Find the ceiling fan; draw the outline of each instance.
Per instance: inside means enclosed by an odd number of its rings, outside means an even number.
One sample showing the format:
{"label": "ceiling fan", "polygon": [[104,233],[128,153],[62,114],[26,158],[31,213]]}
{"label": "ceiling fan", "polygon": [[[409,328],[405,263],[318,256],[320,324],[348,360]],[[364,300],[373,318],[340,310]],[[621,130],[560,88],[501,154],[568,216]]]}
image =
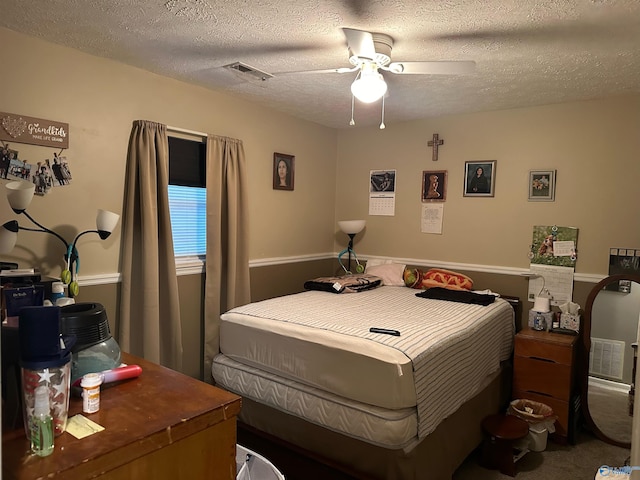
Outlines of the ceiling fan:
{"label": "ceiling fan", "polygon": [[[348,73],[357,72],[356,78],[351,86],[352,98],[352,118],[350,124],[354,126],[353,113],[353,96],[364,103],[371,103],[383,98],[387,91],[387,85],[379,70],[393,74],[426,74],[430,75],[439,74],[463,74],[472,73],[475,69],[475,61],[415,61],[391,62],[391,53],[393,46],[393,39],[388,35],[381,33],[374,33],[348,28],[342,28],[346,39],[351,67],[344,67],[329,69],[284,72],[280,74]],[[384,128],[384,120],[379,128]]]}

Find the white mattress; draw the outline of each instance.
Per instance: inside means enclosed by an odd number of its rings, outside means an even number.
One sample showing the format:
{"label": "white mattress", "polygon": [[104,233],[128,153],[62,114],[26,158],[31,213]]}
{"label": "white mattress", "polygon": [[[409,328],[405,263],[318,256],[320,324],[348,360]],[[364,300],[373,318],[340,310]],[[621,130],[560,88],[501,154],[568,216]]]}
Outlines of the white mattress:
{"label": "white mattress", "polygon": [[[500,361],[510,357],[513,339],[513,311],[508,303],[499,299],[489,307],[415,297],[417,290],[401,287],[381,287],[374,290],[350,294],[337,294],[313,291],[281,297],[237,307],[221,316],[220,349],[226,357],[341,397],[387,409],[403,409],[417,406],[420,438],[426,436],[445,418],[471,397],[485,377],[499,369]],[[400,330],[401,336],[369,333],[371,326]]]}
{"label": "white mattress", "polygon": [[[222,315],[220,329],[220,349],[227,357],[301,382],[354,400],[388,408],[400,408],[415,407],[416,399],[411,360],[402,351],[384,345],[339,333],[291,323],[266,322],[261,317],[236,311]],[[320,299],[326,299],[326,295],[337,295],[323,292]],[[383,390],[379,385],[386,385]]]}
{"label": "white mattress", "polygon": [[[262,403],[329,429],[385,448],[411,450],[418,442],[417,408],[386,409],[347,399],[328,392],[293,381],[235,361],[221,354],[213,358],[212,373],[218,385],[242,396]],[[499,373],[499,371],[484,379],[473,396],[486,387]]]}
{"label": "white mattress", "polygon": [[332,430],[387,448],[399,449],[411,446],[417,441],[417,412],[415,407],[390,410],[343,398],[331,393],[284,378],[235,361],[220,354],[213,358],[212,371],[217,385],[243,396],[305,419]]}

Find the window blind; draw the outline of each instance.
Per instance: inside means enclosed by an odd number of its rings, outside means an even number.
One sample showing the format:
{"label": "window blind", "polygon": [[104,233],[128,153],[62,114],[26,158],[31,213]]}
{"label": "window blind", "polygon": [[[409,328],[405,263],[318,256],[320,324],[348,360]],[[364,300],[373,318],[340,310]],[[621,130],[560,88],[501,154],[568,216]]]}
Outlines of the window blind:
{"label": "window blind", "polygon": [[206,188],[175,185],[169,185],[168,188],[170,213],[175,256],[206,256]]}

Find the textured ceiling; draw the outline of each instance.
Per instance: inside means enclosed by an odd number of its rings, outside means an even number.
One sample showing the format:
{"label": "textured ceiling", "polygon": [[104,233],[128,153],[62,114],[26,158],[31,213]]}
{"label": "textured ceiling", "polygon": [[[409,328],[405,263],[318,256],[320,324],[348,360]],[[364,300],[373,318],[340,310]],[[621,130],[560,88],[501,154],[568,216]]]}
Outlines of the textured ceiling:
{"label": "textured ceiling", "polygon": [[[349,87],[356,74],[306,74],[284,75],[277,72],[350,67],[342,26],[390,35],[395,40],[391,61],[474,60],[478,64],[475,73],[467,75],[385,75],[390,90],[385,100],[385,124],[453,113],[491,110],[554,103],[640,92],[640,0],[430,0],[424,1],[366,0],[249,0],[245,1],[179,0],[2,0],[0,26],[164,75],[232,94],[330,127],[347,128],[351,113],[351,96]],[[356,127],[380,124],[381,102],[366,106],[355,102]],[[239,61],[275,75],[265,82],[221,67]]]}

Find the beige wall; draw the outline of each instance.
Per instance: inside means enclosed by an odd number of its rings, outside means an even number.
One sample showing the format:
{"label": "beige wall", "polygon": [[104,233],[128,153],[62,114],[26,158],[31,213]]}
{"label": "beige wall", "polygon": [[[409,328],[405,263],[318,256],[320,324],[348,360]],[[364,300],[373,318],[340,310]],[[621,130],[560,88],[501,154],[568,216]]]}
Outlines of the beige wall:
{"label": "beige wall", "polygon": [[[640,96],[445,117],[387,126],[382,132],[378,128],[339,131],[337,205],[338,219],[367,218],[366,232],[357,237],[357,251],[362,254],[486,266],[526,269],[534,224],[579,227],[577,273],[607,275],[609,247],[640,248],[640,222],[634,209],[640,204]],[[422,170],[448,170],[448,184],[442,235],[420,233]],[[396,216],[368,216],[368,180],[369,170],[397,169]],[[465,161],[497,160],[495,198],[471,198],[462,196]],[[531,169],[557,169],[556,202],[528,202],[528,176]],[[431,160],[431,150],[426,143],[437,132],[444,141],[437,163]]]}
{"label": "beige wall", "polygon": [[[333,250],[333,239],[337,136],[335,131],[237,99],[45,42],[0,28],[0,44],[12,47],[1,49],[2,64],[10,66],[11,74],[3,76],[0,92],[0,111],[69,123],[69,149],[62,154],[68,158],[73,176],[72,185],[55,188],[45,197],[35,197],[27,211],[37,220],[71,241],[79,231],[95,228],[95,212],[99,207],[121,213],[122,208],[127,147],[132,121],[139,119],[152,120],[176,127],[243,139],[248,165],[250,244],[250,258],[255,261],[291,256],[312,257],[321,252],[326,255]],[[118,287],[120,228],[104,243],[93,235],[83,236],[78,245],[81,256],[80,291],[77,301],[102,303],[106,308],[113,334],[117,337]],[[202,278],[199,274],[179,277],[184,352],[183,372],[195,377],[201,377],[202,295]],[[47,275],[59,276],[63,266],[63,245],[52,236],[20,231],[18,244],[10,255],[1,255],[0,260],[18,262],[21,267],[37,266]],[[273,152],[295,155],[295,191],[272,190]],[[278,283],[268,276],[265,282],[255,282],[258,298],[290,292],[294,276]],[[19,151],[21,158],[33,163],[52,157],[54,149],[13,143],[9,147]],[[0,223],[16,218],[25,226],[30,226],[26,219],[13,215],[2,193],[0,197]],[[293,270],[318,275],[316,262],[304,262]]]}
{"label": "beige wall", "polygon": [[[0,58],[12,73],[3,75],[0,99],[1,111],[69,123],[69,149],[64,152],[70,164],[74,180],[70,186],[54,188],[47,196],[34,198],[28,212],[42,223],[62,234],[69,240],[81,229],[95,228],[95,209],[102,208],[121,213],[122,205],[127,147],[132,121],[139,119],[151,120],[182,128],[243,139],[248,165],[249,179],[250,258],[257,259],[329,252],[333,249],[333,239],[336,156],[336,132],[241,100],[45,42],[0,28],[0,44],[12,47],[1,49]],[[63,245],[51,236],[21,232],[18,247],[5,260],[17,261],[22,265],[38,265],[46,273],[58,276],[62,266]],[[119,272],[119,228],[112,237],[103,243],[91,236],[83,237],[79,244],[82,261],[80,276],[112,274]],[[295,155],[295,191],[277,191],[272,188],[273,152]],[[10,146],[31,164],[52,157],[54,149],[14,143]],[[3,199],[0,208],[0,223],[15,218]]]}
{"label": "beige wall", "polygon": [[[345,247],[347,236],[336,231],[336,219],[367,218],[367,230],[356,237],[357,254],[399,258],[412,265],[450,264],[473,277],[479,288],[491,288],[508,295],[525,297],[527,281],[513,276],[526,269],[533,224],[555,224],[579,227],[577,272],[584,277],[576,285],[576,301],[583,304],[592,282],[606,274],[608,247],[640,247],[640,226],[632,208],[639,204],[640,152],[640,97],[634,97],[429,119],[378,128],[331,130],[245,101],[0,29],[0,44],[12,46],[1,50],[0,58],[11,74],[4,75],[0,92],[0,111],[70,123],[70,147],[65,153],[72,167],[73,183],[34,200],[28,211],[37,219],[70,239],[80,230],[92,228],[97,207],[121,212],[128,138],[133,119],[147,119],[178,127],[243,139],[248,162],[252,297],[257,300],[300,290],[305,279],[337,272],[337,264],[330,254]],[[113,329],[117,316],[120,228],[105,243],[86,235],[79,244],[82,259],[80,300],[105,303]],[[200,343],[202,316],[201,275],[190,275],[179,278],[185,349],[185,373],[200,376]],[[421,171],[428,169],[449,171],[442,236],[420,233]],[[57,277],[62,267],[62,245],[50,236],[21,231],[17,248],[2,259],[40,267],[46,273]],[[368,216],[368,177],[370,169],[397,169],[396,216],[390,217]],[[466,198],[461,195],[465,160],[497,160],[495,198]],[[527,202],[528,170],[548,167],[558,171],[558,185],[555,203]],[[295,192],[273,191],[271,172],[273,151],[296,155]],[[31,163],[51,157],[54,149],[12,144]],[[427,142],[436,131],[445,140],[438,163],[432,161]],[[15,218],[0,194],[0,223]]]}

